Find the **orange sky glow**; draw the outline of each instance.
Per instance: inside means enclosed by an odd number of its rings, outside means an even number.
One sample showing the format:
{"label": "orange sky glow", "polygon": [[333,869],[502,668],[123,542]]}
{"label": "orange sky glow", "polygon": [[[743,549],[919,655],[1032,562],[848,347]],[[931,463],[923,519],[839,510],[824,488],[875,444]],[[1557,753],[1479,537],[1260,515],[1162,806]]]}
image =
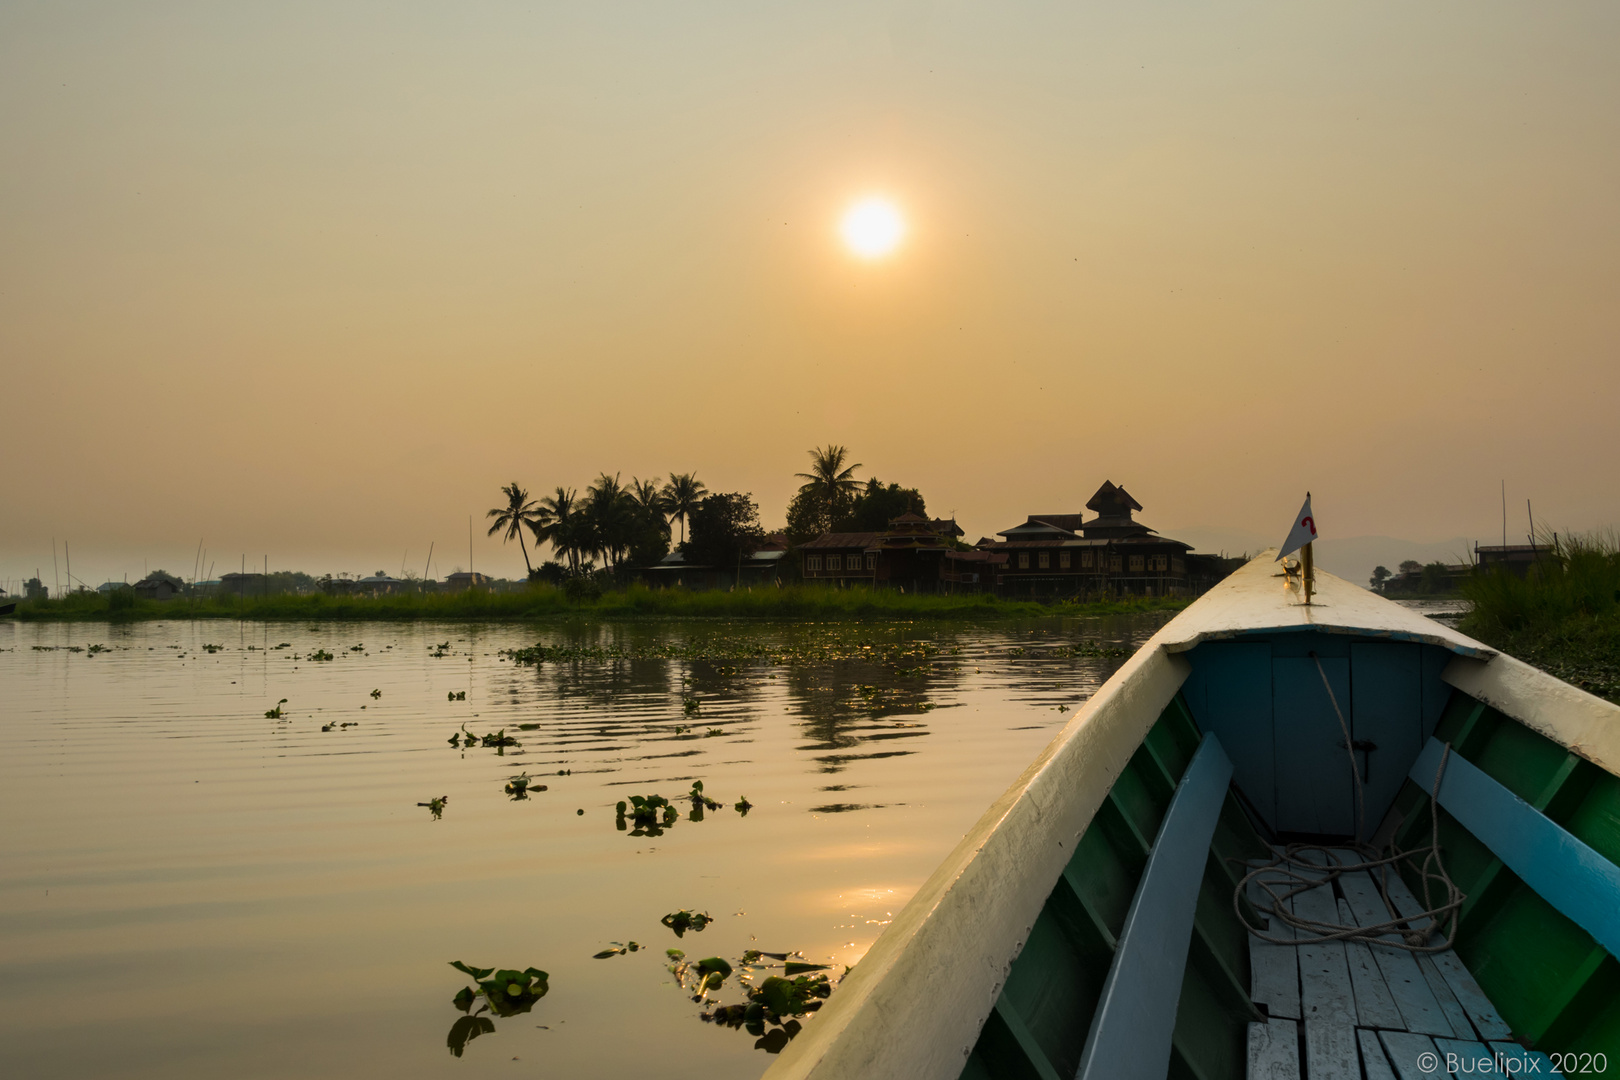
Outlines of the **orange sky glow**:
{"label": "orange sky glow", "polygon": [[[1075,512],[1105,478],[1127,486],[1160,530],[1279,540],[1309,487],[1324,535],[1499,539],[1503,480],[1516,539],[1527,497],[1549,528],[1590,530],[1619,522],[1620,64],[1620,7],[1605,3],[991,5],[908,1],[889,4],[10,4],[0,8],[0,447],[0,578],[51,572],[52,540],[71,543],[75,573],[92,584],[159,567],[189,575],[200,538],[219,566],[420,573],[431,541],[438,575],[467,562],[467,518],[497,504],[499,484],[584,487],[601,470],[642,477],[694,470],[712,490],[753,492],[767,527],[779,526],[811,445],[846,444],[868,474],[921,488],[934,515],[956,514],[972,541],[1042,511]],[[839,238],[842,215],[874,193],[893,202],[905,229],[892,252],[860,259]],[[523,559],[477,531],[478,568],[515,575]]]}

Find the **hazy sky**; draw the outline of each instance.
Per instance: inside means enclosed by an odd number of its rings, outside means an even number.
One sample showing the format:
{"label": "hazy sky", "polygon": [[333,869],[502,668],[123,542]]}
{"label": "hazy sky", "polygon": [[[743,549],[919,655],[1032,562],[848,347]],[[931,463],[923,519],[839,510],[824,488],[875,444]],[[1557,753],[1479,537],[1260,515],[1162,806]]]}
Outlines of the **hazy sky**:
{"label": "hazy sky", "polygon": [[[1521,535],[1525,497],[1554,528],[1590,528],[1620,521],[1616,415],[1620,399],[1620,5],[1601,3],[656,3],[0,3],[0,450],[0,577],[50,570],[51,537],[72,544],[75,573],[92,583],[149,566],[189,573],[199,537],[220,564],[394,572],[438,542],[437,572],[466,562],[467,516],[496,504],[499,483],[584,486],[601,470],[644,477],[694,469],[712,489],[753,491],[767,525],[779,524],[810,445],[843,442],[871,474],[921,487],[933,513],[957,512],[971,539],[1044,511],[1075,511],[1106,477],[1129,487],[1161,530],[1200,526],[1280,538],[1307,487],[1327,534],[1498,536],[1502,479]],[[839,213],[873,192],[894,200],[909,230],[895,255],[862,262],[838,242]],[[520,571],[520,555],[479,537],[480,569]]]}

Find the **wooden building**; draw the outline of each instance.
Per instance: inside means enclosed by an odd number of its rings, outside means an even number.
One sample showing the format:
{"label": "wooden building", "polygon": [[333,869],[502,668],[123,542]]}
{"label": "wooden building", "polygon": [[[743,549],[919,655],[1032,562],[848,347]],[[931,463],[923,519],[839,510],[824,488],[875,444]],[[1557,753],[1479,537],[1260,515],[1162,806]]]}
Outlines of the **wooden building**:
{"label": "wooden building", "polygon": [[877,532],[827,533],[800,546],[800,573],[804,580],[898,588],[914,592],[938,592],[947,572],[945,555],[957,548],[962,531],[952,519],[930,519],[908,512],[891,520],[887,529]]}
{"label": "wooden building", "polygon": [[133,585],[136,595],[143,599],[158,600],[168,600],[181,593],[181,586],[178,580],[167,575],[151,574]]}
{"label": "wooden building", "polygon": [[999,590],[1010,595],[1044,596],[1122,594],[1166,596],[1201,591],[1205,570],[1198,556],[1190,556],[1190,544],[1162,536],[1132,516],[1143,507],[1123,488],[1106,481],[1085,505],[1096,517],[1068,513],[1030,515],[1025,522],[996,534],[1001,540],[981,539],[976,548],[1007,557],[996,573]]}
{"label": "wooden building", "polygon": [[779,584],[782,564],[788,552],[788,542],[784,533],[773,533],[766,536],[762,544],[734,566],[721,567],[688,563],[679,546],[667,553],[658,563],[640,570],[640,576],[647,584],[657,587],[674,586],[702,590]]}
{"label": "wooden building", "polygon": [[1522,544],[1481,545],[1476,542],[1474,547],[1475,563],[1486,572],[1501,567],[1521,578],[1527,577],[1530,569],[1540,560],[1555,555],[1554,549],[1550,545]]}

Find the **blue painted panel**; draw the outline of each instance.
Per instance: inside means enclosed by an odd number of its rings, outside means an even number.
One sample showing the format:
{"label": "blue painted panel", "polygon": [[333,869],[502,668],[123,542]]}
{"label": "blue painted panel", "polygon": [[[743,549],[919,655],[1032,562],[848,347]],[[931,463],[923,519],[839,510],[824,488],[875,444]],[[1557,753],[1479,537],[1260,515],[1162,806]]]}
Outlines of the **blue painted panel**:
{"label": "blue painted panel", "polygon": [[[1590,934],[1611,955],[1620,956],[1620,868],[1456,753],[1448,756],[1438,802],[1542,898]],[[1442,757],[1443,745],[1431,737],[1409,775],[1423,790],[1431,790]]]}
{"label": "blue painted panel", "polygon": [[1315,630],[1306,630],[1292,633],[1272,631],[1269,639],[1274,656],[1283,657],[1308,658],[1312,651],[1321,657],[1348,658],[1350,646],[1357,638],[1351,635],[1325,633]]}
{"label": "blue painted panel", "polygon": [[[1348,836],[1355,832],[1353,781],[1342,729],[1314,659],[1276,656],[1273,660],[1273,710],[1276,752],[1277,829],[1286,832]],[[1346,658],[1324,657],[1319,660],[1348,723],[1351,719],[1350,661]],[[1368,820],[1368,833],[1377,826],[1377,820]]]}
{"label": "blue painted panel", "polygon": [[1234,767],[1234,781],[1270,828],[1276,828],[1275,766],[1275,740],[1272,717],[1271,649],[1269,643],[1212,642],[1199,645],[1187,655],[1194,669],[1182,690],[1201,732],[1216,734]]}
{"label": "blue painted panel", "polygon": [[1433,735],[1451,695],[1452,688],[1442,680],[1442,672],[1455,656],[1449,650],[1431,645],[1423,645],[1422,688],[1423,699],[1422,714],[1422,737],[1425,741]]}
{"label": "blue painted panel", "polygon": [[1422,647],[1411,643],[1355,643],[1351,647],[1352,728],[1355,741],[1375,743],[1378,749],[1356,753],[1363,770],[1366,832],[1369,837],[1387,813],[1422,747],[1423,664]]}
{"label": "blue painted panel", "polygon": [[1147,864],[1131,904],[1091,1027],[1077,1074],[1083,1080],[1162,1080],[1169,1068],[1172,1037],[1200,886],[1217,818],[1234,769],[1216,736],[1207,733],[1179,784],[1151,850]]}

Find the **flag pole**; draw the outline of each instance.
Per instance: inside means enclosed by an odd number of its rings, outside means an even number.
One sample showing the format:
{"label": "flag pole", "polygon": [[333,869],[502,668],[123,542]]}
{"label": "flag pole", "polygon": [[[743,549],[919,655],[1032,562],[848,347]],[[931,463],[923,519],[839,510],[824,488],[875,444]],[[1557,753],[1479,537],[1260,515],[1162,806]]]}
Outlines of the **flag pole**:
{"label": "flag pole", "polygon": [[1307,606],[1311,604],[1311,600],[1314,590],[1314,576],[1313,545],[1310,541],[1303,546],[1301,559],[1304,596],[1304,602]]}

